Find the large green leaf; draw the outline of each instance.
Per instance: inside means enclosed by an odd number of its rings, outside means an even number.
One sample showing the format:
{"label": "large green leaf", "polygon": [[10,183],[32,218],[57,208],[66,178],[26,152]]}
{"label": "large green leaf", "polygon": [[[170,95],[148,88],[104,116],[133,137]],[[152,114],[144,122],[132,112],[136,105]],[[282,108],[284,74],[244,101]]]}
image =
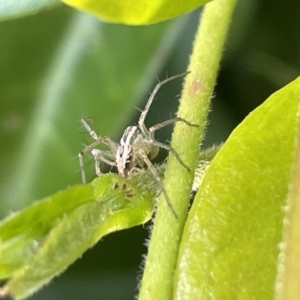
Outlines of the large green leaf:
{"label": "large green leaf", "polygon": [[152,214],[154,205],[153,199],[157,192],[155,184],[149,184],[141,192],[139,185],[141,180],[135,177],[130,180],[121,178],[115,174],[107,174],[96,179],[88,185],[78,185],[40,201],[24,210],[11,216],[0,224],[1,248],[1,256],[0,273],[2,278],[9,278],[8,282],[0,293],[10,293],[15,299],[24,299],[30,295],[64,270],[102,237],[108,233],[138,225],[144,223],[149,220]]}
{"label": "large green leaf", "polygon": [[300,77],[274,94],[262,105],[253,112],[236,128],[210,165],[199,190],[187,221],[180,250],[179,263],[176,273],[175,294],[177,299],[193,299],[197,294],[197,298],[232,299],[273,299],[279,249],[277,245],[281,242],[284,212],[282,208],[286,203],[294,152],[299,109]]}
{"label": "large green leaf", "polygon": [[163,0],[149,1],[145,0],[141,1],[125,0],[127,1],[95,0],[61,0],[65,3],[77,8],[91,13],[108,22],[121,23],[132,25],[144,25],[158,22],[173,18],[191,11],[204,4],[211,0],[194,0],[188,1],[178,0],[174,1],[170,0]]}

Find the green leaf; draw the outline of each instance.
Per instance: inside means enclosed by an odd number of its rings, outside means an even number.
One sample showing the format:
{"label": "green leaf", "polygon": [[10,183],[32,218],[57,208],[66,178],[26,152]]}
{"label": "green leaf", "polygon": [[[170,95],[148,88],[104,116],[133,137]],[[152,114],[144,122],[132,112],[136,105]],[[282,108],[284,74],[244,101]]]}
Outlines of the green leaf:
{"label": "green leaf", "polygon": [[61,4],[59,0],[38,0],[40,1],[32,0],[13,1],[9,0],[1,0],[0,5],[0,21],[5,20],[21,17],[36,13],[43,10],[52,8]]}
{"label": "green leaf", "polygon": [[14,270],[26,262],[38,249],[40,244],[49,232],[64,215],[68,214],[81,204],[89,200],[93,199],[93,189],[87,185],[78,185],[53,195],[35,203],[24,210],[13,214],[0,223],[1,248],[0,278],[8,278]]}
{"label": "green leaf", "polygon": [[273,299],[279,250],[278,246],[281,241],[284,213],[283,208],[286,203],[294,152],[299,109],[300,77],[274,94],[263,104],[248,116],[234,131],[218,153],[208,169],[190,212],[184,232],[176,273],[175,298],[180,299],[193,299],[196,294],[198,298],[231,299]]}
{"label": "green leaf", "polygon": [[[95,179],[90,185],[78,185],[40,201],[21,212],[12,216],[0,224],[0,233],[2,240],[2,249],[0,270],[1,274],[11,277],[9,281],[2,291],[9,293],[16,299],[24,299],[48,282],[55,276],[59,274],[91,247],[101,238],[108,233],[142,224],[149,220],[153,212],[153,199],[156,193],[155,186],[150,185],[141,192],[136,179],[124,179],[115,174],[108,174]],[[35,247],[31,245],[36,241]],[[25,253],[24,258],[20,256]]]}
{"label": "green leaf", "polygon": [[91,13],[108,22],[121,23],[132,25],[142,25],[155,23],[173,18],[191,11],[210,1],[208,0],[197,0],[185,1],[179,0],[175,1],[169,0],[163,0],[149,1],[145,0],[141,1],[128,0],[124,1],[96,0],[61,0],[65,3],[74,7]]}

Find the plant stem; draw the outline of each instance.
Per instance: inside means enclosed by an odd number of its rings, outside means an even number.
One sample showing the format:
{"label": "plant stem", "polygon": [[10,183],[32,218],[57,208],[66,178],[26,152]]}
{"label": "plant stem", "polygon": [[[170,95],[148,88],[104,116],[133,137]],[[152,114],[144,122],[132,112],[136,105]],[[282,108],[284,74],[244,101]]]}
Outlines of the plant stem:
{"label": "plant stem", "polygon": [[151,299],[160,300],[172,299],[173,275],[176,267],[178,252],[189,203],[190,194],[194,171],[199,153],[199,148],[203,137],[210,105],[210,101],[216,79],[227,32],[236,0],[215,0],[205,6],[196,36],[188,70],[192,72],[187,75],[179,107],[178,116],[185,119],[191,123],[199,125],[199,127],[191,127],[179,121],[175,126],[171,146],[177,151],[184,162],[190,167],[191,171],[186,170],[171,153],[168,161],[165,174],[164,185],[178,216],[177,220],[166,204],[165,199],[161,196],[159,201],[146,263],[139,296],[139,300],[146,300]]}

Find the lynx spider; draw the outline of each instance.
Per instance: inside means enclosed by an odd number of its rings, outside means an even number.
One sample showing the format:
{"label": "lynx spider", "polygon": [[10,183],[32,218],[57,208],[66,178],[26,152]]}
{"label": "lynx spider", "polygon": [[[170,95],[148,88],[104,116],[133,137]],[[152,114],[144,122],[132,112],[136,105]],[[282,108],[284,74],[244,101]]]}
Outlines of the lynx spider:
{"label": "lynx spider", "polygon": [[[181,165],[190,171],[189,167],[183,162],[177,152],[169,145],[158,142],[154,137],[155,131],[175,122],[180,121],[185,123],[190,126],[197,126],[180,117],[176,117],[155,125],[147,129],[144,122],[156,94],[162,85],[174,79],[178,78],[187,74],[186,72],[182,74],[176,75],[157,83],[148,100],[145,107],[142,111],[138,122],[138,126],[130,126],[126,128],[122,136],[119,144],[112,141],[109,137],[103,136],[99,136],[88,124],[86,119],[82,119],[80,120],[83,126],[94,140],[94,142],[84,148],[78,155],[81,174],[83,183],[86,183],[86,179],[84,167],[83,155],[90,150],[95,162],[95,171],[98,176],[101,176],[100,163],[102,161],[109,165],[117,167],[118,172],[121,177],[126,177],[135,169],[142,168],[146,165],[158,183],[161,191],[166,199],[167,204],[176,218],[178,217],[172,205],[169,197],[163,185],[163,183],[157,171],[151,162],[152,159],[156,157],[161,147],[172,153]],[[103,144],[107,146],[108,150],[102,150],[95,148],[98,144]]]}

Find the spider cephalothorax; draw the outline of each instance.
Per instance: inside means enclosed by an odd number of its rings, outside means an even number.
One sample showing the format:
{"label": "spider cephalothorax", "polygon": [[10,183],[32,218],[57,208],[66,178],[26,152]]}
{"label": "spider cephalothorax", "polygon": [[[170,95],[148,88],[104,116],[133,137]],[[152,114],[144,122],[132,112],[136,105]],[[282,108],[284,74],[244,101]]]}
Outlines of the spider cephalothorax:
{"label": "spider cephalothorax", "polygon": [[120,141],[120,144],[117,149],[116,158],[116,165],[119,173],[122,177],[126,177],[133,169],[137,167],[141,168],[145,166],[144,156],[146,156],[151,160],[156,157],[159,151],[159,147],[152,144],[151,140],[149,141],[145,138],[140,130],[137,126],[130,126],[126,128]]}

